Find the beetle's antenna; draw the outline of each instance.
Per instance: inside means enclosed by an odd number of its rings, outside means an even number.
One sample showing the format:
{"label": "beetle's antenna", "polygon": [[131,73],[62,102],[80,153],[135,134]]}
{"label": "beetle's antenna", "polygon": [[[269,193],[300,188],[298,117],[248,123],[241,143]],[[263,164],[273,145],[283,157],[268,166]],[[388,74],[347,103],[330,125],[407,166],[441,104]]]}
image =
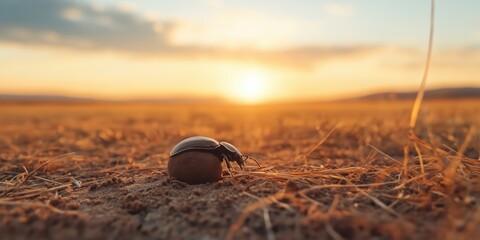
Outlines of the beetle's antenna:
{"label": "beetle's antenna", "polygon": [[261,167],[258,161],[254,158],[250,156],[246,155],[242,156],[245,157],[244,161],[250,159],[254,161],[259,167]]}
{"label": "beetle's antenna", "polygon": [[249,154],[246,156],[258,159],[264,159],[266,158],[265,155],[258,153],[251,153],[253,154]]}

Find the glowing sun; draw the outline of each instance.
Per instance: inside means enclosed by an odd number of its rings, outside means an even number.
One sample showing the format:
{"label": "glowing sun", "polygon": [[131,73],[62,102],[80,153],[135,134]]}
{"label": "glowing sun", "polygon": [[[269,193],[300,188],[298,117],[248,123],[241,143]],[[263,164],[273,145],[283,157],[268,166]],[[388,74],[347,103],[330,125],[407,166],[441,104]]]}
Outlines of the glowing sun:
{"label": "glowing sun", "polygon": [[259,102],[265,99],[266,91],[267,78],[262,74],[255,72],[250,73],[246,74],[239,79],[239,84],[237,92],[238,101],[245,103],[251,104]]}

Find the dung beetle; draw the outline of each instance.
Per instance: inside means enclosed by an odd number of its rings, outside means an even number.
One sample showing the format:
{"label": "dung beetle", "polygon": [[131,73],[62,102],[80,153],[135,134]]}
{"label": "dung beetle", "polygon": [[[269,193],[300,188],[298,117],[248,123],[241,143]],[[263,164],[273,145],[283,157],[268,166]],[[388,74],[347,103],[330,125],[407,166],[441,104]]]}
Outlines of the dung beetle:
{"label": "dung beetle", "polygon": [[212,138],[201,136],[195,136],[183,140],[174,146],[170,153],[170,157],[168,165],[168,169],[169,175],[183,181],[190,183],[200,183],[217,181],[221,179],[221,163],[225,160],[229,172],[232,176],[231,170],[232,166],[230,162],[236,162],[243,171],[246,159],[250,159],[254,161],[260,166],[258,162],[253,158],[243,154],[234,146],[227,142],[219,142]]}
{"label": "dung beetle", "polygon": [[245,162],[248,158],[254,161],[260,166],[258,162],[253,158],[246,155],[242,155],[240,151],[236,147],[231,144],[227,142],[219,142],[212,138],[201,136],[195,136],[183,140],[176,145],[170,152],[170,157],[177,155],[190,150],[206,151],[212,153],[218,157],[222,160],[225,159],[227,164],[228,168],[231,169],[230,161],[231,162],[235,161],[243,171]]}

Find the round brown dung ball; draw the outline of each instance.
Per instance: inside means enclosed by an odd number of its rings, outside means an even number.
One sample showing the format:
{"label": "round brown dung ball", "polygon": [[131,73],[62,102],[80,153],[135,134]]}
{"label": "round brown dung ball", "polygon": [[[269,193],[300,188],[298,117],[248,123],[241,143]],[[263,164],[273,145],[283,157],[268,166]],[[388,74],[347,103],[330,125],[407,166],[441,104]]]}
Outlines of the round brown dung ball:
{"label": "round brown dung ball", "polygon": [[169,176],[181,181],[185,182],[189,184],[199,184],[220,181],[222,178],[222,167],[220,159],[215,155],[211,153],[203,151],[190,150],[190,151],[183,152],[177,155],[170,157],[168,164],[168,172]]}

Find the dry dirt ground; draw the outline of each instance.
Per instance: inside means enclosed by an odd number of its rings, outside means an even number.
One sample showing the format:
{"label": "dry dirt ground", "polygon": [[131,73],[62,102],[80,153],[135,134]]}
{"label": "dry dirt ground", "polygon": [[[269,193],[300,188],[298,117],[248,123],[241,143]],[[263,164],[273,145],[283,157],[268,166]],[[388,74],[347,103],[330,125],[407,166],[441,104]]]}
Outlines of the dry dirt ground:
{"label": "dry dirt ground", "polygon": [[[0,104],[0,239],[480,239],[480,186],[479,182],[480,102],[472,100],[428,102],[424,104],[414,135],[408,133],[408,122],[412,102],[392,102],[263,106],[251,107],[225,106],[132,104],[50,105]],[[204,135],[231,142],[244,153],[260,157],[261,168],[250,162],[244,172],[236,169],[234,179],[224,171],[224,179],[216,183],[189,185],[169,178],[166,172],[169,151],[178,141],[193,135]]]}

